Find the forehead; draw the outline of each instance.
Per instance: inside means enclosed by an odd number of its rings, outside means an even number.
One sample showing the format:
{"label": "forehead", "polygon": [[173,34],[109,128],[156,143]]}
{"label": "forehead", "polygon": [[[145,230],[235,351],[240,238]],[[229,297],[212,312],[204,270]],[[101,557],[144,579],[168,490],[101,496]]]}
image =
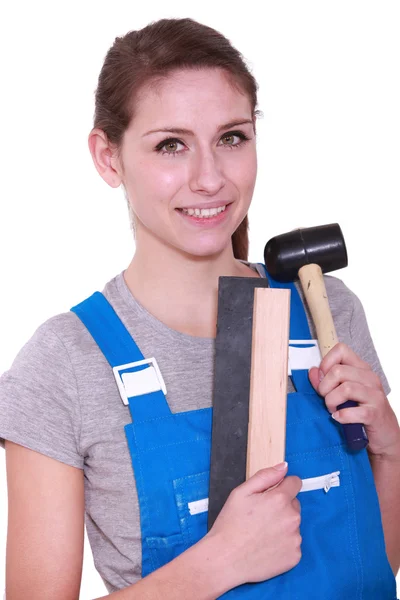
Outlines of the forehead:
{"label": "forehead", "polygon": [[139,127],[148,125],[150,120],[153,125],[170,123],[193,126],[193,120],[197,119],[218,124],[240,117],[251,118],[251,104],[248,95],[237,86],[222,69],[205,69],[197,70],[192,69],[175,71],[165,78],[151,82],[142,89],[135,104],[135,125]]}

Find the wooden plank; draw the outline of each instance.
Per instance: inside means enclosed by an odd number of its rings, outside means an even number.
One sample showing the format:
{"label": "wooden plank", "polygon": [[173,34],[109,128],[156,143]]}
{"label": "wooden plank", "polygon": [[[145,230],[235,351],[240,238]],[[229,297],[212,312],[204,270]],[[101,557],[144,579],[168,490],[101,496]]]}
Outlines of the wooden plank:
{"label": "wooden plank", "polygon": [[261,468],[270,467],[285,460],[286,423],[287,386],[288,376],[288,351],[290,307],[290,290],[274,289],[255,289],[253,321],[251,372],[250,383],[249,418],[246,477],[250,477]]}

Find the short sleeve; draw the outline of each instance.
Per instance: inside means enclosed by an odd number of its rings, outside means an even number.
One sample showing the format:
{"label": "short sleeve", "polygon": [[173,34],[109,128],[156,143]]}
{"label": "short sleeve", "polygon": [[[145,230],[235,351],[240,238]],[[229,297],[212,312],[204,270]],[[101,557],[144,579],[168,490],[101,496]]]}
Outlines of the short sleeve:
{"label": "short sleeve", "polygon": [[354,351],[366,362],[370,365],[373,370],[379,375],[386,395],[390,393],[390,387],[382,367],[373,342],[369,329],[364,309],[360,299],[351,291],[353,302],[353,309],[350,324],[350,334]]}
{"label": "short sleeve", "polygon": [[52,328],[52,324],[57,317],[53,317],[40,326],[31,338],[18,353],[10,369],[0,377],[0,445],[5,448],[5,439],[11,441],[75,467],[82,468],[84,461],[79,449],[81,421],[80,407],[75,375],[68,353],[62,341]]}
{"label": "short sleeve", "polygon": [[390,392],[390,388],[376,351],[369,329],[365,312],[362,303],[356,294],[351,290],[338,278],[329,275],[325,277],[326,287],[338,338],[345,343],[363,360],[369,364],[373,371],[377,373],[381,380],[386,395]]}

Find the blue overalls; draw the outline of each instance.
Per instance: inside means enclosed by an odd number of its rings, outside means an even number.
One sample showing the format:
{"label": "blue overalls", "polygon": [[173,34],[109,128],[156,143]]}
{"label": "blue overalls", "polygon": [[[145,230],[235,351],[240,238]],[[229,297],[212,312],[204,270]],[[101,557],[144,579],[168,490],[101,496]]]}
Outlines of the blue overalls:
{"label": "blue overalls", "polygon": [[[264,582],[239,586],[223,595],[227,599],[301,600],[396,600],[396,582],[386,556],[378,499],[367,451],[352,453],[347,449],[339,424],[332,420],[322,398],[317,395],[309,382],[307,370],[293,370],[291,376],[296,391],[288,394],[287,413],[286,458],[289,464],[288,475],[297,475],[306,482],[319,482],[316,489],[312,487],[298,495],[301,506],[302,558],[298,565],[289,571]],[[129,366],[145,358],[111,306],[101,293],[97,292],[72,309],[83,322],[113,368],[120,391],[129,407],[132,422],[128,422],[125,428],[139,498],[142,542],[142,573],[143,577],[169,562],[204,536],[207,531],[207,505],[209,478],[212,408],[171,414],[163,389],[147,390],[163,387],[162,383],[155,385],[145,377],[158,373],[146,362]],[[285,287],[291,289],[291,309],[290,340],[312,340],[303,305],[295,285],[277,283],[267,274],[271,287]]]}

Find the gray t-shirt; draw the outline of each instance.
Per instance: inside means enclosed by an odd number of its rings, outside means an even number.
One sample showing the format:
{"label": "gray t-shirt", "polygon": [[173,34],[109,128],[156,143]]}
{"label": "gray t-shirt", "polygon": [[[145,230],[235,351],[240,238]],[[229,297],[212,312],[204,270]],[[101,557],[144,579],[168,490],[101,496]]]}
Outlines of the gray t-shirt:
{"label": "gray t-shirt", "polygon": [[[133,471],[123,425],[131,421],[129,410],[121,400],[111,368],[86,328],[74,313],[68,312],[53,317],[42,324],[18,354],[11,367],[0,379],[0,445],[7,439],[70,465],[85,470],[85,495],[86,525],[96,567],[110,593],[135,583],[141,577],[141,540],[138,501]],[[156,357],[168,391],[167,399],[173,412],[194,410],[212,406],[214,339],[189,336],[168,328],[134,299],[121,273],[106,284],[103,292],[136,342],[145,357]],[[370,336],[362,305],[356,296],[337,278],[325,277],[326,286],[338,337],[366,361],[381,377],[386,393],[389,389]],[[261,266],[251,264],[261,275],[266,276]],[[313,338],[316,333],[310,323]],[[289,391],[294,390],[289,381]]]}

